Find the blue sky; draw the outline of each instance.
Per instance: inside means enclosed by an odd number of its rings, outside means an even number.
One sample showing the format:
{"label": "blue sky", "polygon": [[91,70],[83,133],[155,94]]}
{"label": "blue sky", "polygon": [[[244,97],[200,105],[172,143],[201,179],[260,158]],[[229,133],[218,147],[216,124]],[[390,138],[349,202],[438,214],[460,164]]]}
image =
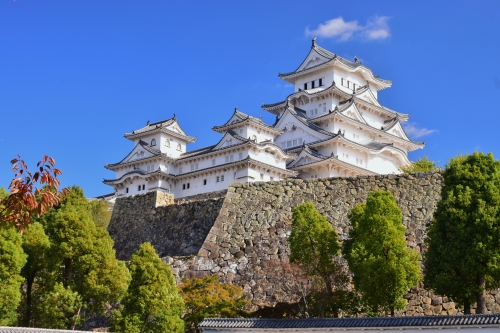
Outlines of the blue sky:
{"label": "blue sky", "polygon": [[131,1],[1,0],[0,5],[0,186],[7,187],[12,177],[9,161],[19,153],[32,166],[45,154],[52,156],[63,173],[60,179],[63,186],[80,185],[89,197],[111,192],[111,188],[101,183],[103,178],[113,178],[114,174],[102,166],[121,160],[134,146],[122,134],[144,126],[146,122],[170,118],[175,112],[184,129],[199,140],[189,147],[193,149],[216,143],[221,135],[211,130],[212,126],[223,124],[231,115],[234,107],[272,123],[275,117],[261,109],[260,104],[280,101],[292,92],[292,87],[279,79],[277,73],[294,70],[308,53],[312,35],[317,35],[319,45],[348,59],[356,56],[382,78],[393,80],[393,87],[380,92],[379,99],[384,106],[412,115],[406,130],[417,141],[426,141],[426,148],[409,154],[412,160],[426,154],[441,165],[457,154],[478,151],[491,152],[499,159],[498,121],[500,117],[500,1],[494,1],[344,1]]}

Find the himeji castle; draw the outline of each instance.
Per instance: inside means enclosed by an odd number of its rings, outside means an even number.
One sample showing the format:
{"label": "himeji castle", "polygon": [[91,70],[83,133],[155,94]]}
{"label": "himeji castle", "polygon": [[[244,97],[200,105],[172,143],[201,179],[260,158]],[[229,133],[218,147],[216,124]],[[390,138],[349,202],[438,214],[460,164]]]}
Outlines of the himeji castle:
{"label": "himeji castle", "polygon": [[356,59],[349,61],[317,45],[314,37],[309,53],[295,71],[278,75],[282,79],[294,86],[294,92],[284,100],[274,104],[263,104],[261,108],[277,116],[274,124],[266,124],[260,119],[245,114],[236,109],[225,124],[212,128],[223,136],[217,144],[188,152],[187,145],[197,140],[183,130],[176,117],[149,124],[123,136],[134,142],[134,148],[123,160],[105,167],[116,172],[116,178],[103,182],[114,187],[116,197],[140,194],[150,191],[160,191],[170,193],[177,198],[226,189],[231,182],[277,181],[291,177],[305,179],[314,178],[401,173],[399,167],[409,165],[408,152],[424,147],[424,143],[411,141],[400,124],[409,119],[409,115],[392,110],[381,105],[377,100],[378,91],[390,87],[393,82],[380,78]]}

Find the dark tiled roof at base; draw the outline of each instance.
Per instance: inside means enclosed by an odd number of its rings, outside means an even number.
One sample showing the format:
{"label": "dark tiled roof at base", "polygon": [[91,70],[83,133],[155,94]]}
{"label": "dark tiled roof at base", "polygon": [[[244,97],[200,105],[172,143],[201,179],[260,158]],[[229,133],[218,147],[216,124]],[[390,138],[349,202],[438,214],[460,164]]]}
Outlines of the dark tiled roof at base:
{"label": "dark tiled roof at base", "polygon": [[257,318],[241,319],[237,318],[233,319],[225,318],[205,318],[198,326],[202,328],[251,328],[268,329],[321,328],[376,328],[381,329],[386,328],[409,327],[429,327],[452,326],[471,326],[500,325],[500,314],[493,314],[489,315],[466,315],[444,316],[425,316],[403,317],[378,317],[356,318],[329,318],[285,319],[267,319]]}
{"label": "dark tiled roof at base", "polygon": [[36,328],[14,327],[6,327],[0,326],[0,333],[67,333],[89,333],[89,331],[70,330],[56,329],[48,329]]}

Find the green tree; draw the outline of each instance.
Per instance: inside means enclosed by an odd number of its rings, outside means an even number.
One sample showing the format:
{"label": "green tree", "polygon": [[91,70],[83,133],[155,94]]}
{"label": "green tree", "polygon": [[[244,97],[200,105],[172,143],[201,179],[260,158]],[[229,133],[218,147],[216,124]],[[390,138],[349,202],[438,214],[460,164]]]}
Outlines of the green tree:
{"label": "green tree", "polygon": [[307,275],[318,277],[323,281],[328,295],[332,313],[334,317],[338,317],[340,304],[340,295],[343,291],[343,287],[348,283],[349,278],[339,262],[338,257],[340,253],[341,246],[338,240],[338,235],[329,222],[316,210],[311,202],[307,202],[297,206],[293,209],[292,216],[293,220],[291,234],[289,238],[290,248],[291,252],[290,257],[290,262],[296,262]]}
{"label": "green tree", "polygon": [[246,316],[248,314],[243,309],[248,303],[245,299],[244,291],[241,287],[229,284],[223,284],[218,282],[218,274],[212,276],[208,276],[202,279],[198,278],[194,278],[190,279],[184,278],[179,288],[185,303],[186,311],[183,317],[186,324],[186,332],[201,332],[197,325],[205,318],[210,317],[221,317],[230,318]]}
{"label": "green tree", "polygon": [[81,189],[77,187],[72,187],[70,194],[66,196],[61,205],[44,215],[41,220],[45,227],[51,243],[50,255],[55,262],[57,267],[63,268],[54,272],[54,282],[60,282],[66,290],[77,293],[81,300],[82,308],[77,310],[80,314],[78,321],[85,319],[85,315],[92,313],[99,314],[105,314],[108,304],[112,304],[120,300],[126,292],[130,279],[130,275],[124,263],[117,260],[113,248],[113,242],[106,230],[97,227],[92,220],[88,207],[88,203]]}
{"label": "green tree", "polygon": [[109,205],[107,201],[103,200],[92,200],[88,202],[89,209],[92,219],[97,226],[102,228],[107,229],[111,218],[111,213],[109,210]]}
{"label": "green tree", "polygon": [[21,294],[20,289],[23,279],[20,273],[26,261],[26,257],[21,246],[22,241],[21,236],[14,227],[2,225],[0,225],[0,326],[15,325],[17,322],[17,309],[21,300]]}
{"label": "green tree", "polygon": [[41,327],[57,329],[63,327],[74,329],[80,319],[81,308],[83,304],[80,296],[77,291],[72,291],[70,287],[65,287],[61,282],[55,284],[53,288],[44,297],[43,301],[39,305],[39,318],[36,324]]}
{"label": "green tree", "polygon": [[477,305],[476,313],[486,313],[485,290],[500,287],[500,161],[494,159],[493,155],[476,152],[472,155],[458,156],[450,160],[443,173],[444,182],[441,194],[442,199],[438,204],[432,223],[429,227],[426,243],[428,249],[424,255],[425,276],[424,281],[425,285],[439,294],[448,296],[456,302],[464,306],[464,312],[469,314],[471,305],[476,301]]}
{"label": "green tree", "polygon": [[9,194],[5,189],[4,187],[0,187],[0,199],[4,199],[8,197],[9,195]]}
{"label": "green tree", "polygon": [[352,209],[349,215],[352,226],[349,237],[343,244],[343,253],[354,275],[353,280],[355,287],[361,294],[363,300],[372,311],[377,313],[381,310],[390,312],[393,317],[396,309],[403,309],[406,305],[406,300],[402,297],[412,287],[417,285],[420,279],[419,254],[407,247],[405,236],[405,228],[402,223],[402,214],[392,194],[387,191],[376,191],[369,194],[366,203],[359,204]]}
{"label": "green tree", "polygon": [[112,317],[112,331],[116,332],[139,333],[179,333],[184,331],[184,323],[181,318],[185,308],[184,302],[178,291],[175,278],[167,264],[163,263],[150,243],[143,243],[140,247],[132,256],[129,266],[132,279],[127,292],[121,303],[121,308],[114,311]]}
{"label": "green tree", "polygon": [[425,154],[423,158],[419,158],[414,162],[413,162],[409,165],[405,166],[401,166],[400,169],[405,173],[412,173],[430,171],[439,170],[440,168],[436,165],[434,161],[430,160],[429,159]]}
{"label": "green tree", "polygon": [[50,247],[50,241],[43,228],[42,224],[36,222],[31,224],[27,231],[23,233],[22,240],[22,247],[27,256],[27,261],[21,272],[25,280],[24,297],[22,309],[23,313],[20,320],[23,325],[27,327],[33,326],[35,322],[32,317],[32,309],[37,306],[38,296],[33,297],[35,293],[42,297],[42,293],[36,292],[40,287],[40,279],[47,280],[42,275],[47,274],[47,270],[50,266],[50,257],[49,253]]}

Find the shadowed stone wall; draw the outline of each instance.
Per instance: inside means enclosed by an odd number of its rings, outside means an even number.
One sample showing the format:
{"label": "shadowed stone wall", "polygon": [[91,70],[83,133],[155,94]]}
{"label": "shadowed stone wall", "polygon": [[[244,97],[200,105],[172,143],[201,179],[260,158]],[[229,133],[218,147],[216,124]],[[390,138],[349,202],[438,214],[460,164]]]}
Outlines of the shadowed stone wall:
{"label": "shadowed stone wall", "polygon": [[178,256],[193,255],[198,252],[208,233],[218,215],[224,200],[223,198],[189,202],[182,204],[174,204],[171,197],[164,199],[162,192],[150,192],[146,194],[117,199],[108,230],[115,243],[115,248],[118,258],[122,260],[129,260],[131,256],[143,242],[151,242],[160,256]]}

